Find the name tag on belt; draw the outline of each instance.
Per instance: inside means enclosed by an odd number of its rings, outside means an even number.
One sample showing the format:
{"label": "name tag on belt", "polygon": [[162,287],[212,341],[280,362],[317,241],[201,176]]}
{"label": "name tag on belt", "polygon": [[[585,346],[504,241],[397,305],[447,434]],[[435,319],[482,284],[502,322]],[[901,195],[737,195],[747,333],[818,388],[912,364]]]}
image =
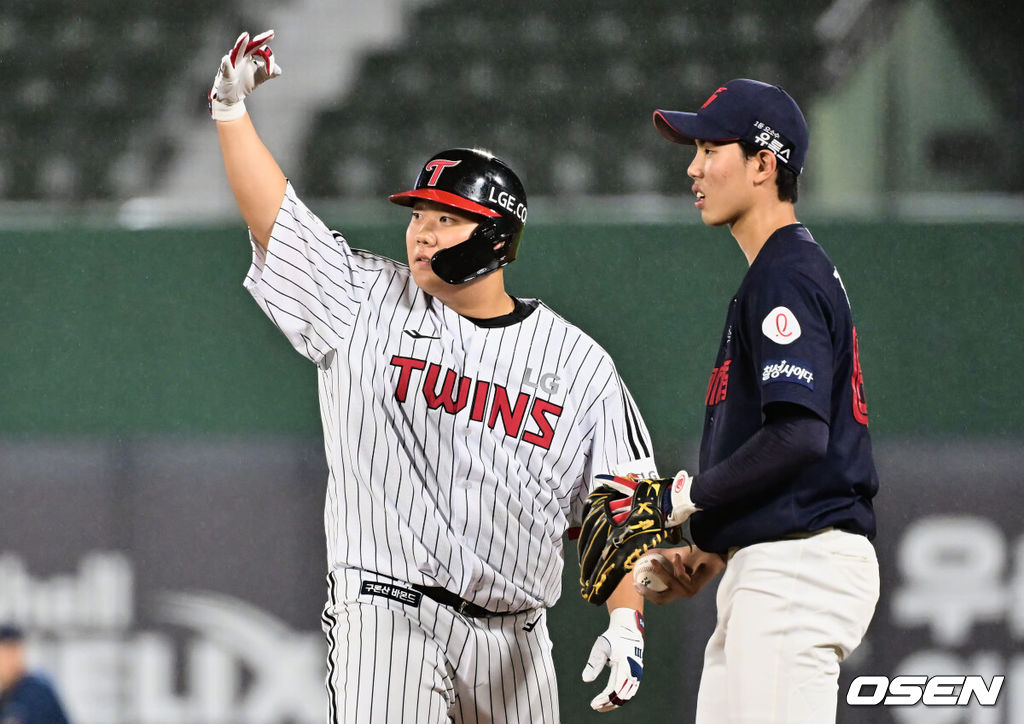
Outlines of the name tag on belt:
{"label": "name tag on belt", "polygon": [[361,584],[360,594],[364,595],[377,596],[391,599],[410,606],[419,607],[423,594],[417,591],[405,588],[388,583],[364,580]]}

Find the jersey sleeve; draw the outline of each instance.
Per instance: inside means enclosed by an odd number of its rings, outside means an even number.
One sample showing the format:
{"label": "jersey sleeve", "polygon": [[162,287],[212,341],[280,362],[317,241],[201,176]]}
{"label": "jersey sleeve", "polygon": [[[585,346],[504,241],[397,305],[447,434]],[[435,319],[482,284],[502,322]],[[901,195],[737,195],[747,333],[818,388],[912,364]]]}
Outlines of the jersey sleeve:
{"label": "jersey sleeve", "polygon": [[622,476],[633,473],[643,478],[658,478],[649,432],[636,404],[625,384],[612,366],[606,393],[596,404],[593,422],[594,429],[582,483],[578,487],[571,508],[570,520],[572,525],[579,525],[587,495],[601,482],[595,475],[609,474]]}
{"label": "jersey sleeve", "polygon": [[827,422],[830,418],[831,392],[834,362],[831,328],[832,310],[827,296],[821,288],[797,270],[780,270],[765,277],[755,293],[750,296],[744,319],[757,381],[760,389],[762,409],[773,402],[793,403],[807,408]]}
{"label": "jersey sleeve", "polygon": [[266,251],[250,237],[253,253],[251,265],[244,284],[259,306],[301,355],[322,366],[327,366],[352,325],[358,304],[365,298],[365,287],[357,261],[344,238],[332,231],[302,203],[289,182]]}

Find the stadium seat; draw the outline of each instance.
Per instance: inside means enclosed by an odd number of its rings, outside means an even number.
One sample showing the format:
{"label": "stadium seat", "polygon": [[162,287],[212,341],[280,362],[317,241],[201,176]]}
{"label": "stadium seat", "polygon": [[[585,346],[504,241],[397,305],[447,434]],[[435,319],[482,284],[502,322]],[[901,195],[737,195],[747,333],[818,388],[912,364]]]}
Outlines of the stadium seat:
{"label": "stadium seat", "polygon": [[[149,139],[161,109],[159,105],[171,83],[177,82],[174,61],[152,64],[153,52],[186,56],[189,43],[198,42],[200,31],[213,14],[231,12],[232,3],[214,5],[200,0],[177,0],[173,3],[139,3],[132,0],[107,0],[86,4],[71,0],[4,0],[0,5],[0,96],[4,97],[0,117],[4,135],[16,140],[0,145],[0,166],[3,170],[3,197],[8,199],[79,201],[117,198],[117,186],[109,173],[129,147],[157,148]],[[147,62],[148,73],[131,72]]]}
{"label": "stadium seat", "polygon": [[[794,8],[744,1],[728,20],[665,0],[635,0],[627,4],[605,0],[566,0],[555,7],[539,0],[502,4],[441,0],[419,6],[408,22],[408,36],[404,42],[366,58],[352,88],[316,118],[306,143],[304,175],[309,189],[320,195],[383,195],[412,182],[408,170],[442,146],[481,145],[503,157],[523,175],[531,195],[617,194],[633,192],[679,193],[681,171],[663,168],[664,147],[650,130],[652,108],[692,104],[716,84],[732,77],[758,74],[807,99],[820,82],[815,61],[823,52],[812,31],[813,16]],[[801,40],[786,44],[800,50],[800,58],[787,57],[767,38],[782,31]]]}

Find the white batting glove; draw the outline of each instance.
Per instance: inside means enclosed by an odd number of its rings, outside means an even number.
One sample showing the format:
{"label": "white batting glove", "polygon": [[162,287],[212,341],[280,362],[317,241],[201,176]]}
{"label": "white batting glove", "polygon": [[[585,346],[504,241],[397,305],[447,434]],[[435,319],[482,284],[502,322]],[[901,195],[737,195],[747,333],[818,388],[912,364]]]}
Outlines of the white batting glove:
{"label": "white batting glove", "polygon": [[671,485],[666,492],[662,500],[667,514],[665,527],[675,527],[681,525],[694,513],[700,510],[692,501],[691,492],[694,478],[689,475],[684,469],[676,474]]}
{"label": "white batting glove", "polygon": [[218,121],[227,121],[237,119],[246,113],[244,100],[254,89],[265,81],[281,74],[281,69],[275,61],[271,50],[267,44],[274,36],[274,30],[268,30],[252,38],[245,31],[240,35],[232,49],[223,58],[208,97],[211,118]]}
{"label": "white batting glove", "polygon": [[595,642],[582,675],[583,682],[593,682],[606,665],[611,669],[607,686],[591,702],[591,707],[598,712],[606,712],[616,709],[630,700],[638,689],[643,672],[644,620],[642,613],[631,608],[616,608],[610,614],[609,627]]}

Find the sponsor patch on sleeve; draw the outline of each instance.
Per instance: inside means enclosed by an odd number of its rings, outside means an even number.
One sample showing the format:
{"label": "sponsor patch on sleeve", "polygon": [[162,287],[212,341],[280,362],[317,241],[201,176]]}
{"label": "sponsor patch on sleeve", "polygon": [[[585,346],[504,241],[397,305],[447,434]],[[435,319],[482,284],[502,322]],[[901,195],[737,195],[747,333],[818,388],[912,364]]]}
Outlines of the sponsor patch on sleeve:
{"label": "sponsor patch on sleeve", "polygon": [[785,345],[792,343],[801,336],[801,326],[794,313],[785,306],[778,306],[770,311],[762,322],[762,331],[767,338],[778,344]]}
{"label": "sponsor patch on sleeve", "polygon": [[642,479],[654,478],[658,477],[656,465],[653,457],[645,457],[639,459],[628,461],[621,461],[615,464],[611,469],[611,474],[619,476],[625,476],[631,474],[637,475]]}
{"label": "sponsor patch on sleeve", "polygon": [[790,382],[800,384],[812,390],[814,389],[814,374],[807,363],[801,360],[793,359],[784,359],[778,360],[772,359],[766,361],[762,369],[761,384],[765,385],[774,382]]}

